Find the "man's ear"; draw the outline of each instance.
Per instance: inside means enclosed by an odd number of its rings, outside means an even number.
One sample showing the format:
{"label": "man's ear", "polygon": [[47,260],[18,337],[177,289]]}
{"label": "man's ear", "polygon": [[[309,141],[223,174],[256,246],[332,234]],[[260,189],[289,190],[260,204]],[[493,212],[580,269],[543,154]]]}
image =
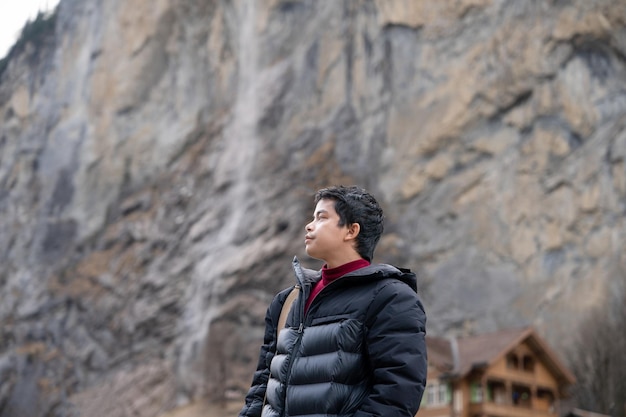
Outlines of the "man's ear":
{"label": "man's ear", "polygon": [[345,236],[345,240],[352,240],[356,239],[356,238],[360,232],[360,224],[358,223],[353,223],[347,226],[348,231]]}

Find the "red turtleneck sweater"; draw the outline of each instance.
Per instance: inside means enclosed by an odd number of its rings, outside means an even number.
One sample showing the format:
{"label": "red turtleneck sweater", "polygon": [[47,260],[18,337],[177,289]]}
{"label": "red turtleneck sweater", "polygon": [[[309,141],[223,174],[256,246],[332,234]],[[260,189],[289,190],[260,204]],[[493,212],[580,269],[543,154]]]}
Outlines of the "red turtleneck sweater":
{"label": "red turtleneck sweater", "polygon": [[322,269],[322,277],[314,286],[309,296],[305,305],[305,313],[306,313],[314,298],[321,292],[323,288],[331,282],[347,274],[356,270],[370,265],[371,263],[364,259],[360,259],[342,265],[335,268],[328,268],[325,264]]}

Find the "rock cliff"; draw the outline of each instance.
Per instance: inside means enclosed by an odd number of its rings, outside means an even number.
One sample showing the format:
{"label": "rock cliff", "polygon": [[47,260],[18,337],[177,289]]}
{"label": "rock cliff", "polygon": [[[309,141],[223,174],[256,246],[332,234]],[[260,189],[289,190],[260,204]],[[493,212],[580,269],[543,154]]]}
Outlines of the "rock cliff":
{"label": "rock cliff", "polygon": [[291,284],[290,260],[295,255],[316,268],[303,252],[303,228],[312,211],[312,195],[319,186],[360,183],[379,197],[387,216],[386,234],[377,251],[377,260],[417,270],[432,334],[463,333],[532,323],[559,352],[585,311],[625,291],[626,183],[626,2],[606,0],[460,0],[222,1],[190,0],[60,0],[54,28],[41,44],[30,43],[9,60],[0,84],[0,416],[154,416],[194,398],[236,396],[245,392],[257,359],[266,307],[275,291]]}

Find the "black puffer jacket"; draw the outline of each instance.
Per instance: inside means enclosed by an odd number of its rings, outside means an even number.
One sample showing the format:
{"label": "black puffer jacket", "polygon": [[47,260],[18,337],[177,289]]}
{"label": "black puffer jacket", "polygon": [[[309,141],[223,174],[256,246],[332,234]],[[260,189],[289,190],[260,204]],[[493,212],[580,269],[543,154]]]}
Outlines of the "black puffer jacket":
{"label": "black puffer jacket", "polygon": [[371,265],[345,275],[326,286],[314,300],[305,316],[304,305],[314,283],[321,278],[320,272],[304,269],[295,258],[294,267],[301,291],[288,316],[286,327],[280,334],[279,341],[275,342],[276,326],[282,305],[291,289],[287,289],[278,294],[268,308],[265,337],[256,374],[239,417],[352,416],[357,417],[374,416],[389,417],[400,416],[413,417],[418,410],[426,381],[425,313],[416,291],[416,279],[413,273],[387,265]]}

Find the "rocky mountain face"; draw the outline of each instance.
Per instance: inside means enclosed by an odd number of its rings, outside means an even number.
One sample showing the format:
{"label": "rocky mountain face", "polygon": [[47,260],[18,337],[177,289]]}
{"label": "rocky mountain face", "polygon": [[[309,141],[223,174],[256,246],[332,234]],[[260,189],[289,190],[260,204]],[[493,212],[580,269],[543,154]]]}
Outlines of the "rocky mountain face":
{"label": "rocky mountain face", "polygon": [[386,233],[377,250],[377,260],[417,270],[431,334],[462,333],[533,324],[558,352],[566,346],[581,317],[593,306],[611,306],[614,295],[625,292],[626,130],[626,2],[619,0],[443,0],[433,1],[391,0],[291,1],[283,0],[60,0],[54,31],[43,45],[31,43],[9,61],[0,82],[0,416],[154,416],[194,399],[244,395],[255,368],[266,308],[274,292],[293,283],[289,262],[295,254],[309,267],[321,266],[303,253],[303,235],[316,188],[332,184],[359,184],[377,195],[387,214]]}

